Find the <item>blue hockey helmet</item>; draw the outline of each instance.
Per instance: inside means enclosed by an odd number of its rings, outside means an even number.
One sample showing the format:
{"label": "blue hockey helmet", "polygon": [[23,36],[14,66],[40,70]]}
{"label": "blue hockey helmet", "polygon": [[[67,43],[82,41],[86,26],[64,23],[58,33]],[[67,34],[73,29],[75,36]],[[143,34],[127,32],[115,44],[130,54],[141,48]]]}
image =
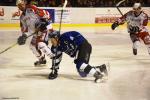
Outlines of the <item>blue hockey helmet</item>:
{"label": "blue hockey helmet", "polygon": [[53,32],[49,33],[49,38],[59,38],[60,37],[60,33],[61,32],[57,31],[54,30]]}

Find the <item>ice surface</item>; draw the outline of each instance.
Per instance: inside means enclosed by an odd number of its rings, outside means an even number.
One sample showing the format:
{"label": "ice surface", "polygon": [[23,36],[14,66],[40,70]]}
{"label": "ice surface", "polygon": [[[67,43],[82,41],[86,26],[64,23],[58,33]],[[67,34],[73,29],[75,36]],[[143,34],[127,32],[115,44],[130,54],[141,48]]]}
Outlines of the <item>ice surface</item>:
{"label": "ice surface", "polygon": [[[97,65],[109,62],[111,66],[111,68],[108,81],[103,83],[97,83],[97,84],[93,82],[94,79],[90,77],[86,78],[81,78],[78,74],[71,58],[64,54],[63,59],[61,63],[59,73],[59,77],[55,80],[48,80],[48,75],[50,72],[51,62],[48,58],[47,66],[39,67],[34,67],[33,63],[36,59],[32,53],[29,48],[29,39],[26,45],[22,46],[17,46],[0,55],[0,100],[7,99],[12,100],[16,99],[23,100],[150,100],[150,57],[147,52],[146,48],[142,42],[138,50],[138,55],[134,56],[132,53],[132,45],[128,34],[125,29],[120,28],[115,31],[111,31],[110,29],[106,28],[101,28],[97,27],[93,28],[86,27],[88,28],[66,28],[62,31],[76,30],[82,33],[89,41],[92,44],[93,48],[91,57],[90,62],[91,65]],[[0,51],[6,48],[16,42],[16,40],[19,35],[19,30],[0,30]]]}

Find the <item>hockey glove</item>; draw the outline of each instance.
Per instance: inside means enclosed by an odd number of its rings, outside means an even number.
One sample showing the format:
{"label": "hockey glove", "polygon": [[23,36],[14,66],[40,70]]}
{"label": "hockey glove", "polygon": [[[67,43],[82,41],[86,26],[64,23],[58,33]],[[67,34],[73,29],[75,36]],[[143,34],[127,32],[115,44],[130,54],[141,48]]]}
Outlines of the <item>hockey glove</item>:
{"label": "hockey glove", "polygon": [[117,21],[115,22],[111,25],[111,29],[113,30],[120,25],[118,23]]}
{"label": "hockey glove", "polygon": [[26,34],[22,34],[22,36],[19,36],[18,40],[17,41],[18,44],[20,45],[24,45],[26,41],[27,37],[27,35]]}
{"label": "hockey glove", "polygon": [[56,79],[58,75],[58,73],[57,69],[52,69],[52,72],[50,73],[48,78],[52,80],[52,79]]}
{"label": "hockey glove", "polygon": [[139,32],[139,27],[137,26],[130,26],[129,29],[130,33],[134,33]]}

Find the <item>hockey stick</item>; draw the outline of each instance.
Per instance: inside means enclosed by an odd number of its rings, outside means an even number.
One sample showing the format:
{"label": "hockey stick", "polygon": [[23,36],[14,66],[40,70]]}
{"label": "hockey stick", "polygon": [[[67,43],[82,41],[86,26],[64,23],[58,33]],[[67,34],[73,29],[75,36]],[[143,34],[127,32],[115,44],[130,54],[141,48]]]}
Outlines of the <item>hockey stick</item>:
{"label": "hockey stick", "polygon": [[61,10],[61,13],[59,25],[59,34],[61,31],[62,20],[64,9],[65,9],[67,4],[67,0],[65,0],[63,7]]}
{"label": "hockey stick", "polygon": [[[14,47],[18,44],[17,42],[15,43],[2,51],[0,53],[1,54]],[[26,37],[28,38],[35,34],[37,32],[35,32],[33,33]]]}
{"label": "hockey stick", "polygon": [[120,4],[123,4],[121,3],[125,2],[125,0],[122,0],[116,4],[116,7],[120,14],[123,16],[123,14],[119,8]]}
{"label": "hockey stick", "polygon": [[[61,31],[62,20],[64,9],[65,9],[67,4],[67,0],[65,0],[64,4],[61,10],[61,13],[59,25],[59,34]],[[52,65],[52,74],[54,74],[55,67],[54,69],[54,67],[56,63],[56,57],[54,59],[54,61]],[[56,55],[57,57],[57,48],[56,46],[56,50],[55,57]]]}

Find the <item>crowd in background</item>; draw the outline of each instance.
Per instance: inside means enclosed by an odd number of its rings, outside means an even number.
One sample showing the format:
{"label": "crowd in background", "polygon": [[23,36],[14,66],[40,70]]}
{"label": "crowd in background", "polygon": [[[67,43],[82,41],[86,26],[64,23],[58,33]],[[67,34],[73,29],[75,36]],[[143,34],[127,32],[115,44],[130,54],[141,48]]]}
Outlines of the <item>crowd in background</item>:
{"label": "crowd in background", "polygon": [[[113,7],[121,0],[68,0],[68,2],[67,6],[70,7]],[[31,0],[31,3],[38,6],[43,7],[61,7],[63,4],[64,0]],[[129,7],[133,5],[136,2],[140,2],[143,6],[148,7],[150,7],[150,0],[127,0],[122,4],[120,5],[124,7]],[[15,6],[16,2],[16,0],[0,0],[0,6]]]}

